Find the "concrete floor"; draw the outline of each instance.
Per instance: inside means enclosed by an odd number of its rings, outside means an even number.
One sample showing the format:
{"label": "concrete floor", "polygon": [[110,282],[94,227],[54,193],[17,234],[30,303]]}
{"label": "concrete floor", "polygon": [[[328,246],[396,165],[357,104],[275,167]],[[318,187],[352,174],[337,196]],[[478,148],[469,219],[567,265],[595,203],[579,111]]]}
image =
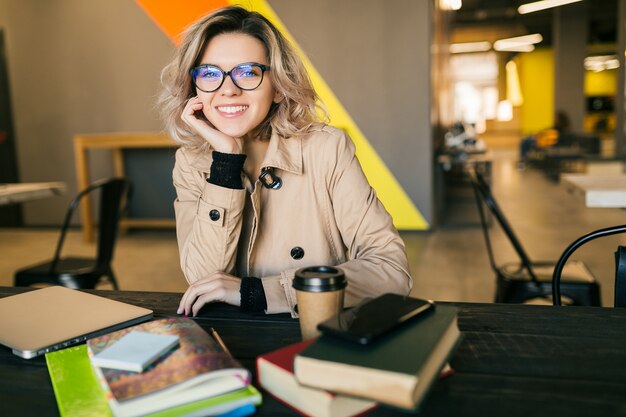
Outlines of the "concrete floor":
{"label": "concrete floor", "polygon": [[[511,151],[495,151],[492,182],[495,196],[525,248],[533,260],[557,259],[570,242],[582,235],[599,228],[626,223],[626,212],[620,209],[588,209],[580,197],[569,194],[563,185],[548,179],[542,172],[531,169],[519,172],[515,167],[515,153]],[[414,286],[413,295],[443,301],[492,302],[495,285],[494,274],[490,269],[481,228],[477,225],[454,225],[449,221],[431,232],[404,232],[402,236],[406,244]],[[174,230],[132,231],[120,234],[113,263],[121,289],[181,292],[187,287],[179,267]],[[0,228],[0,286],[11,285],[15,269],[52,257],[58,234],[57,229],[22,228],[16,229]],[[574,253],[573,259],[581,259],[588,265],[601,284],[603,305],[613,306],[614,268],[614,251],[618,245],[626,245],[626,235],[595,240]],[[94,244],[85,244],[78,230],[69,232],[65,250],[66,254],[93,256],[95,248]],[[491,227],[498,263],[516,260],[513,250],[509,247],[505,238],[496,227]],[[462,210],[465,217],[476,219],[476,207],[469,198],[451,209]]]}

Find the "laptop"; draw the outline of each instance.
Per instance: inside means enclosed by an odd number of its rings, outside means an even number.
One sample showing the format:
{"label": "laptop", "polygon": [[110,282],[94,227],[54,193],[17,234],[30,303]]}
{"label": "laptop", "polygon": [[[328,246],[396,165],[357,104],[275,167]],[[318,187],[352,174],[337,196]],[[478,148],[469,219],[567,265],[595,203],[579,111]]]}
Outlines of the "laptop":
{"label": "laptop", "polygon": [[10,348],[15,355],[28,359],[83,342],[88,339],[148,320],[153,316],[152,310],[113,300],[60,286],[52,286],[7,297],[0,298],[0,343]]}

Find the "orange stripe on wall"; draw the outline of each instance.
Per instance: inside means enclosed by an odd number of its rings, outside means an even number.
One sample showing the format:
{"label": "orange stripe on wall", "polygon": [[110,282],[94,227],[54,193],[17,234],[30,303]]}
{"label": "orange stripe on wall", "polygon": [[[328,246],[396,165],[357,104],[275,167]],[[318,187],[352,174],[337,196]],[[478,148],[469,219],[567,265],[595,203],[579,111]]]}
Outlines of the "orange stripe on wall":
{"label": "orange stripe on wall", "polygon": [[229,5],[228,0],[178,0],[174,3],[170,0],[135,0],[145,12],[166,35],[178,46],[181,41],[181,35],[187,26],[212,11]]}

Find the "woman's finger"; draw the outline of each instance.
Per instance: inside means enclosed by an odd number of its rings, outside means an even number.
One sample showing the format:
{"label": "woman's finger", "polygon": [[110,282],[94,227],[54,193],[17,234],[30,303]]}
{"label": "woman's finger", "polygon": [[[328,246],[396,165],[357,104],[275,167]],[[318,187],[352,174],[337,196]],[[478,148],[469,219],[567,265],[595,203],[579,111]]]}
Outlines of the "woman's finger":
{"label": "woman's finger", "polygon": [[193,317],[197,316],[197,315],[201,309],[204,305],[214,301],[216,301],[212,295],[212,294],[208,293],[204,294],[197,298],[191,307],[191,312]]}
{"label": "woman's finger", "polygon": [[216,129],[203,118],[198,118],[196,112],[202,111],[204,107],[200,98],[196,96],[189,99],[185,106],[181,115],[181,119],[216,150],[225,153],[241,153],[243,149],[243,140],[228,136]]}
{"label": "woman's finger", "polygon": [[236,306],[240,305],[240,297],[239,293],[240,279],[227,273],[219,272],[215,272],[210,276],[191,284],[181,299],[177,312],[179,314],[191,315],[195,316],[205,304],[218,301],[227,303]]}
{"label": "woman's finger", "polygon": [[197,298],[203,294],[212,292],[216,287],[216,282],[220,280],[222,273],[217,272],[209,276],[190,285],[183,295],[181,299],[177,313],[182,314],[189,315],[191,311],[191,307]]}

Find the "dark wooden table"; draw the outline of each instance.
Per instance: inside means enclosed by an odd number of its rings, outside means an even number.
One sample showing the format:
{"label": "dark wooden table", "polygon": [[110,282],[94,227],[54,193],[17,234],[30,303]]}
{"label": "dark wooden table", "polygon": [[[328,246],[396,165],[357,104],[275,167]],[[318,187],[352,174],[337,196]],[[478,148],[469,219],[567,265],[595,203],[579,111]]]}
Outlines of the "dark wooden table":
{"label": "dark wooden table", "polygon": [[[560,307],[459,303],[460,310],[459,323],[464,339],[450,362],[456,374],[436,382],[423,405],[419,416],[551,416],[626,416],[626,309],[589,307]],[[217,304],[206,307],[197,321],[204,328],[215,326],[235,357],[252,370],[256,356],[299,340],[298,322],[287,315],[247,315],[230,306]],[[58,412],[44,358],[25,360],[13,355],[8,348],[0,346],[0,416],[57,416]],[[99,295],[153,309],[156,317],[174,316],[180,294],[143,292],[92,291]],[[260,416],[294,416],[294,412],[265,394],[264,403],[256,413]],[[380,407],[368,415],[375,416],[407,415],[384,407]],[[0,287],[0,298],[26,290],[20,288]]]}

